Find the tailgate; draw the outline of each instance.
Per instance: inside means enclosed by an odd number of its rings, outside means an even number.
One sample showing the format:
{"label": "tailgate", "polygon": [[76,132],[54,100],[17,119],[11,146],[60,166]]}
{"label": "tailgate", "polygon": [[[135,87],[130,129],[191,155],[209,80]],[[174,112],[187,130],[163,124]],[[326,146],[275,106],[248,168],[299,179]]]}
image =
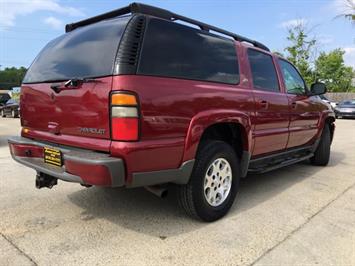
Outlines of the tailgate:
{"label": "tailgate", "polygon": [[74,89],[63,90],[58,93],[54,92],[51,88],[51,84],[44,83],[40,84],[26,84],[22,85],[21,106],[22,126],[34,130],[50,133],[54,135],[60,136],[66,135],[104,139],[110,139],[109,106],[109,97],[111,89],[112,77],[99,78],[92,82],[84,83]]}
{"label": "tailgate", "polygon": [[101,21],[75,30],[58,37],[47,44],[38,55],[27,72],[23,82],[20,107],[21,111],[22,126],[30,130],[22,133],[26,136],[72,146],[108,151],[110,147],[110,122],[109,101],[112,84],[112,78],[115,66],[115,59],[120,41],[130,17],[121,17],[113,19]]}

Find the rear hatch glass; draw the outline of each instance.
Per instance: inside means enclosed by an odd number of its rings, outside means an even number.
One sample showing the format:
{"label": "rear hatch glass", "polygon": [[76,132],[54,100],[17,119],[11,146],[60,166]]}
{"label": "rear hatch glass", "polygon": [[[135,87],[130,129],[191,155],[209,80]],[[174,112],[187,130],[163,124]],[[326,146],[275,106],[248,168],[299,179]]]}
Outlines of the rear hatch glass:
{"label": "rear hatch glass", "polygon": [[[73,135],[85,138],[93,138],[110,139],[109,108],[109,97],[112,85],[112,77],[117,50],[122,36],[130,17],[122,17],[100,22],[76,29],[59,37],[48,43],[33,62],[24,79],[21,94],[21,113],[23,126],[27,127],[36,131],[47,133],[60,143],[62,139],[67,139],[64,135]],[[72,79],[86,79],[91,79],[74,87],[64,87],[65,82]],[[52,88],[56,86],[62,89],[58,92]]]}
{"label": "rear hatch glass", "polygon": [[66,80],[74,78],[97,77],[112,75],[116,55],[119,42],[124,31],[126,25],[130,17],[121,18],[109,20],[86,26],[65,34],[49,42],[35,59],[25,76],[23,83],[39,83]]}

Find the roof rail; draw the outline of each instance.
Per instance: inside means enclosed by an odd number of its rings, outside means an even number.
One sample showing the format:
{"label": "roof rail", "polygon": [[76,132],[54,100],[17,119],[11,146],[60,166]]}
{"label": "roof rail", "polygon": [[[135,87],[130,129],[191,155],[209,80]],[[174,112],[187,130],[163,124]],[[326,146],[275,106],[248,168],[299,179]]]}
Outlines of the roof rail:
{"label": "roof rail", "polygon": [[80,27],[98,22],[103,20],[120,16],[132,13],[139,13],[153,16],[161,18],[172,21],[179,20],[193,24],[198,26],[202,30],[207,31],[211,30],[231,37],[235,40],[242,42],[247,42],[252,44],[256,47],[260,48],[267,51],[270,51],[268,47],[263,44],[259,42],[236,34],[222,29],[187,17],[176,14],[167,10],[152,6],[139,3],[132,3],[125,7],[108,12],[97,16],[93,17],[71,24],[67,24],[65,28],[66,32],[72,31]]}

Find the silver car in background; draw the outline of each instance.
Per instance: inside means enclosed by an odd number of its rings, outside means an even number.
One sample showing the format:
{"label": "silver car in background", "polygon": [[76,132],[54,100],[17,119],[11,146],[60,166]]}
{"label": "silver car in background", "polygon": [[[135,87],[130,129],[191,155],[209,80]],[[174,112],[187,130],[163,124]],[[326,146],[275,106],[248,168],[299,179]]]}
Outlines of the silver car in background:
{"label": "silver car in background", "polygon": [[337,102],[333,101],[332,101],[329,99],[324,95],[319,95],[319,96],[323,102],[324,102],[330,105],[332,108],[334,110],[338,104]]}
{"label": "silver car in background", "polygon": [[336,118],[355,118],[355,99],[351,100],[346,100],[339,103],[334,110],[335,112]]}

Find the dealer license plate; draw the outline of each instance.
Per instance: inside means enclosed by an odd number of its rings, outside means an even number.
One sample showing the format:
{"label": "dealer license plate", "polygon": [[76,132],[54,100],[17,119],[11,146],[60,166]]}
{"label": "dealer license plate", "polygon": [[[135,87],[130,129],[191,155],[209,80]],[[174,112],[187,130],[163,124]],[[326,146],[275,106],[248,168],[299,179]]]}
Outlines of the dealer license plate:
{"label": "dealer license plate", "polygon": [[62,156],[61,151],[53,148],[44,147],[44,162],[47,164],[53,165],[61,167],[62,165]]}

